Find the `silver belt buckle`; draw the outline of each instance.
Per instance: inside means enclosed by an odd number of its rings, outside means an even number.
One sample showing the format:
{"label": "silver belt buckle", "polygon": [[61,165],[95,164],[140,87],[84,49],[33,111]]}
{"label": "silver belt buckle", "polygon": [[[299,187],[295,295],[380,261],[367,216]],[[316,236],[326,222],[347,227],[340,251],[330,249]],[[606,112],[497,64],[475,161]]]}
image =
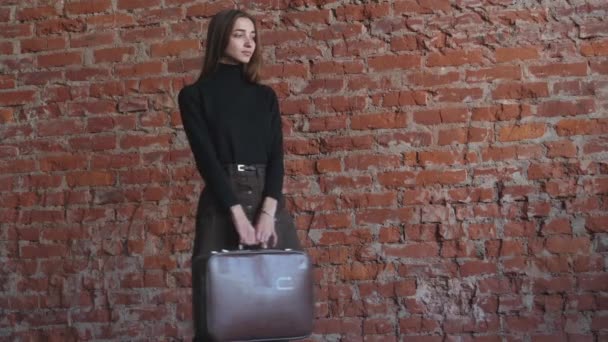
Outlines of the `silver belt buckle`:
{"label": "silver belt buckle", "polygon": [[245,165],[243,164],[238,164],[237,167],[237,171],[241,172],[245,171]]}

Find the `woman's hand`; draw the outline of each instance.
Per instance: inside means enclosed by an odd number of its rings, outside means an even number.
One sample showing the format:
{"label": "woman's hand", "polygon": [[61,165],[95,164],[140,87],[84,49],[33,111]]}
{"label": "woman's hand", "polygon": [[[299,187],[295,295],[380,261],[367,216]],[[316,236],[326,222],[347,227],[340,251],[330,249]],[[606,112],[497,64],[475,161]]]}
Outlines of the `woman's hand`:
{"label": "woman's hand", "polygon": [[254,228],[248,218],[247,218],[241,205],[235,205],[231,207],[233,223],[239,235],[240,239],[240,243],[246,245],[255,245],[259,243],[258,239],[256,239],[256,232]]}
{"label": "woman's hand", "polygon": [[[275,228],[275,222],[274,217],[267,212],[263,210],[258,217],[255,228],[256,232],[256,236],[257,240],[261,242],[264,248],[276,246],[278,239]],[[272,245],[269,246],[269,241],[272,240]]]}
{"label": "woman's hand", "polygon": [[261,208],[255,227],[256,231],[256,238],[262,243],[264,248],[268,248],[268,242],[272,239],[272,247],[276,246],[278,242],[278,238],[275,227],[275,217],[277,209],[277,200],[271,197],[265,197],[264,201]]}

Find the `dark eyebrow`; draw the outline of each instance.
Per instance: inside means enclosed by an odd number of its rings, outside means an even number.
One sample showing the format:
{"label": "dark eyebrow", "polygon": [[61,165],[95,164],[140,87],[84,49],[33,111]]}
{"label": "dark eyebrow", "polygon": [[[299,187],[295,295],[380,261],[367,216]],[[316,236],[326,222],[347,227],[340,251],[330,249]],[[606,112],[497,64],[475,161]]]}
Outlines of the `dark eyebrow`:
{"label": "dark eyebrow", "polygon": [[[244,32],[247,30],[243,29],[236,29],[233,31],[239,31]],[[251,32],[255,34],[256,32],[257,31],[253,31]]]}

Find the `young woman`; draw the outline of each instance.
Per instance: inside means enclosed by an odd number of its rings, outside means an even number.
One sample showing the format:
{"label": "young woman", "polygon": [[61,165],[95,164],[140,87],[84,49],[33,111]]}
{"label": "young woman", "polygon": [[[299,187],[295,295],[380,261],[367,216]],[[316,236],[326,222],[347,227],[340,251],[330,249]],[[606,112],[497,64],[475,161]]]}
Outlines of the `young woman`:
{"label": "young woman", "polygon": [[[196,164],[205,184],[198,203],[193,258],[204,257],[213,251],[237,249],[241,245],[262,245],[266,247],[301,249],[292,219],[284,206],[282,191],[284,173],[281,120],[277,96],[272,88],[259,83],[262,60],[255,20],[245,12],[238,10],[226,10],[216,14],[211,20],[208,28],[205,54],[202,71],[197,81],[184,87],[179,93],[178,100],[182,121]],[[204,296],[204,269],[193,270],[193,316],[195,324],[195,340],[211,341],[207,335]]]}

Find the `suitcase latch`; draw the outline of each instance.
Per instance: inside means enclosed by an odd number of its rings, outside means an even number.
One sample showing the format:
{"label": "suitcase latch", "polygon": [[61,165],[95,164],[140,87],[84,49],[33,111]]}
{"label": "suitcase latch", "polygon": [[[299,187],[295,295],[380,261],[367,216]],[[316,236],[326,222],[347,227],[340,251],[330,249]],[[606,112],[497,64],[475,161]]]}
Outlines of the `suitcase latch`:
{"label": "suitcase latch", "polygon": [[275,288],[280,291],[286,291],[293,290],[294,286],[292,277],[288,276],[284,276],[286,277],[281,277],[277,278],[275,284]]}

